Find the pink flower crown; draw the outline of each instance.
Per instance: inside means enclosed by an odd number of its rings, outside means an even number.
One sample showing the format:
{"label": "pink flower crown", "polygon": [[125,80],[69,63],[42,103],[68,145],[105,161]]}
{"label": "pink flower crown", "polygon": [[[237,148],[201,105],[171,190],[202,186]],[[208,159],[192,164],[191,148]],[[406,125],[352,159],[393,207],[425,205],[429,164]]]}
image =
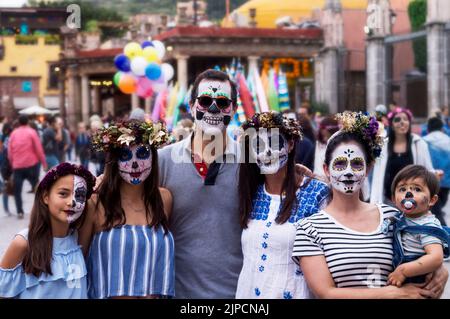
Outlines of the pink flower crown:
{"label": "pink flower crown", "polygon": [[397,106],[393,111],[389,112],[387,116],[389,121],[390,121],[399,113],[405,113],[408,117],[411,122],[413,118],[413,115],[411,111],[409,109]]}

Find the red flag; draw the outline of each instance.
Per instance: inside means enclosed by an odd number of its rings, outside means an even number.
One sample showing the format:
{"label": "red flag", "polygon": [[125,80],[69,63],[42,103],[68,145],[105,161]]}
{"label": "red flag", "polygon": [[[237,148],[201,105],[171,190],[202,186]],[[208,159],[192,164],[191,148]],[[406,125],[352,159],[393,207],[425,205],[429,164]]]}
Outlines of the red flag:
{"label": "red flag", "polygon": [[241,72],[238,76],[239,89],[239,93],[242,104],[245,114],[247,118],[251,118],[255,113],[254,103],[253,102],[253,98],[248,87],[245,79]]}

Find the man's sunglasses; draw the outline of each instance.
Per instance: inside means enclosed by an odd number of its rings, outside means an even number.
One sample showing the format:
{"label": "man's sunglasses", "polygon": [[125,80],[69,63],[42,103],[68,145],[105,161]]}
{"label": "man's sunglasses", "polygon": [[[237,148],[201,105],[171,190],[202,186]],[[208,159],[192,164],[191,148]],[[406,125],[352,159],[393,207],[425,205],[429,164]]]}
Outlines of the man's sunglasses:
{"label": "man's sunglasses", "polygon": [[225,97],[221,97],[213,98],[209,96],[199,96],[201,97],[197,97],[198,103],[201,107],[205,108],[209,108],[213,103],[215,101],[218,108],[221,109],[225,109],[229,107],[232,101],[232,100],[229,99]]}

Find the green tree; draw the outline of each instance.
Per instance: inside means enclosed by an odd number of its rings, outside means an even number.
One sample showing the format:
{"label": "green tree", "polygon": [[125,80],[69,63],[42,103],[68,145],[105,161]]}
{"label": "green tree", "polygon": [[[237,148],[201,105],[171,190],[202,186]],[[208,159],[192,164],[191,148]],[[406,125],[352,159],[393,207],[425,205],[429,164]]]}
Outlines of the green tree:
{"label": "green tree", "polygon": [[[56,7],[62,7],[64,8],[71,4],[77,4],[80,6],[81,16],[81,30],[86,31],[92,31],[95,21],[100,22],[124,22],[126,18],[116,10],[97,5],[93,2],[78,0],[47,1],[38,1],[30,0],[29,5],[43,8]],[[123,36],[126,30],[125,29],[109,27],[99,26],[101,33],[102,40],[114,37],[119,37]]]}
{"label": "green tree", "polygon": [[[418,31],[423,29],[426,21],[427,11],[427,0],[414,0],[409,3],[408,10],[411,26],[412,31]],[[425,72],[427,71],[427,42],[426,38],[421,38],[413,41],[413,48],[415,56],[415,65],[420,71]]]}
{"label": "green tree", "polygon": [[[208,16],[210,20],[220,20],[224,18],[226,13],[226,0],[208,0],[207,3],[208,3],[207,12]],[[244,3],[248,1],[246,0],[230,0],[230,12],[237,8]]]}

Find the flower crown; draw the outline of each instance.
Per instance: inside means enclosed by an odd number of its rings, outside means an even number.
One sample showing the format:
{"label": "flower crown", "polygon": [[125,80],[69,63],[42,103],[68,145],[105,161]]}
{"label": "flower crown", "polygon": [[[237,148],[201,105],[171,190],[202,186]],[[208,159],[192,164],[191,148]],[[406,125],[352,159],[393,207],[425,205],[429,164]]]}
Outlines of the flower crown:
{"label": "flower crown", "polygon": [[362,140],[367,143],[372,152],[373,158],[379,157],[381,153],[383,144],[383,137],[379,132],[380,126],[375,117],[371,116],[367,113],[357,112],[353,112],[345,111],[345,112],[337,114],[336,118],[342,125],[340,132],[354,133],[361,137]]}
{"label": "flower crown", "polygon": [[405,113],[408,117],[410,122],[413,118],[413,115],[411,111],[409,109],[397,106],[390,112],[389,113],[387,116],[390,122],[398,113]]}
{"label": "flower crown", "polygon": [[46,174],[39,184],[38,189],[43,190],[48,190],[58,179],[67,175],[76,175],[82,177],[86,181],[87,187],[87,199],[89,199],[93,192],[94,187],[96,182],[96,179],[89,170],[80,165],[64,162],[50,169]]}
{"label": "flower crown", "polygon": [[114,123],[107,127],[103,127],[94,134],[93,139],[92,146],[95,150],[100,151],[108,152],[114,149],[120,148],[124,145],[129,146],[135,144],[147,144],[157,148],[166,143],[169,139],[169,135],[165,126],[161,123],[154,123],[149,120],[144,121],[136,120],[131,120],[123,122]]}
{"label": "flower crown", "polygon": [[303,136],[301,131],[301,127],[298,121],[296,120],[284,117],[282,113],[274,112],[266,112],[262,113],[255,113],[252,118],[246,121],[242,125],[242,129],[246,130],[250,128],[256,128],[254,129],[264,128],[269,129],[274,128],[278,128],[282,134],[283,134],[289,139],[301,139]]}

